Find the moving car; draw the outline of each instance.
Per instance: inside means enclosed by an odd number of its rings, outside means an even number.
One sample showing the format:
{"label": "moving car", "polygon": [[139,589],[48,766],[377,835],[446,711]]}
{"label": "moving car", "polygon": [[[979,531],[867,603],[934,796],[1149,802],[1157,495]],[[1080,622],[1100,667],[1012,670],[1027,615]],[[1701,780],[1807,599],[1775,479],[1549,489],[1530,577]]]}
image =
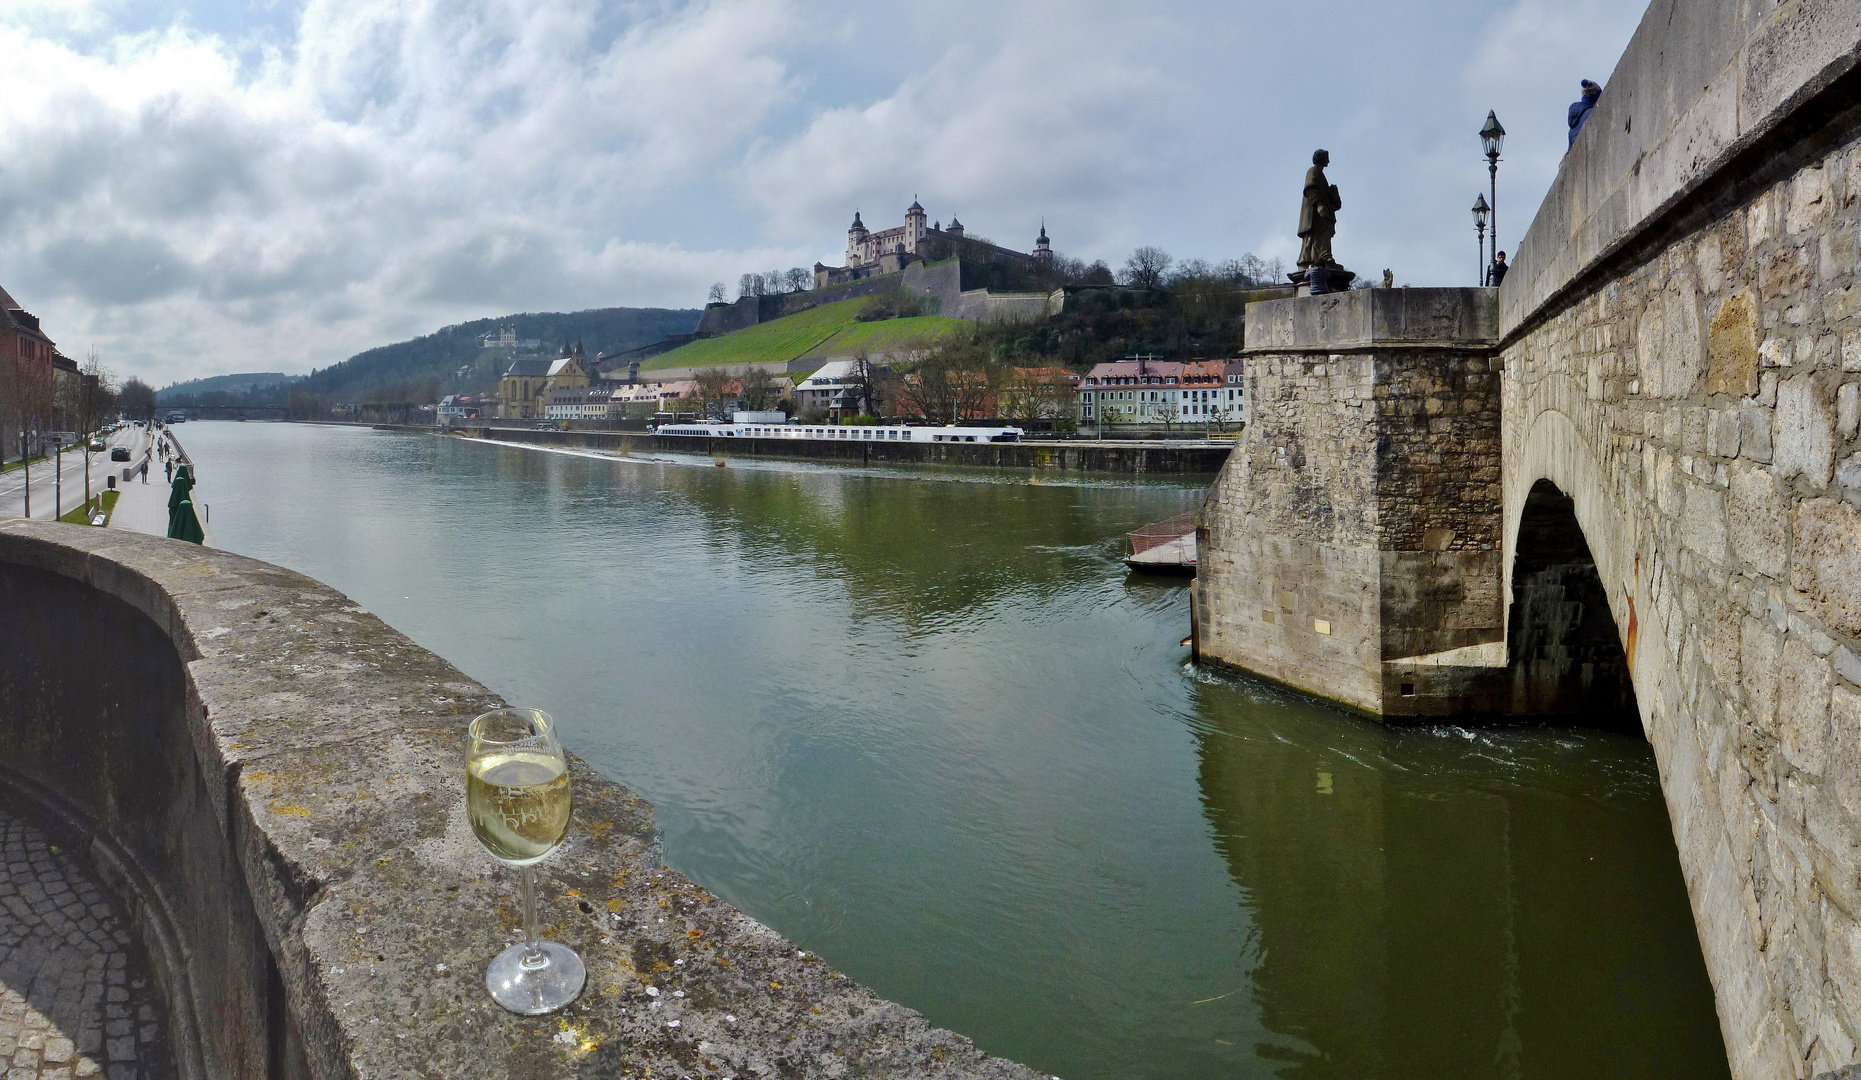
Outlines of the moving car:
{"label": "moving car", "polygon": [[118,445],[111,448],[110,453],[110,457],[112,461],[128,461],[132,458],[128,446]]}
{"label": "moving car", "polygon": [[93,439],[89,441],[87,448],[91,451],[96,452],[102,452],[105,448],[105,443],[100,439]]}

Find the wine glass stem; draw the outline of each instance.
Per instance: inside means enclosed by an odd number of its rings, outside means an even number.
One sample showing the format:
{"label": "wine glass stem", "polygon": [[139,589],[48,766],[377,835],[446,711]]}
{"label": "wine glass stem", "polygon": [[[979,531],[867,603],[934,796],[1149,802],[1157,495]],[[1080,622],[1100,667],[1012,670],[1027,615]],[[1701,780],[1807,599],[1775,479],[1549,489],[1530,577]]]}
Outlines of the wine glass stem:
{"label": "wine glass stem", "polygon": [[526,947],[524,961],[525,967],[535,967],[545,959],[539,944],[534,883],[534,871],[532,866],[524,866],[522,870],[522,893],[524,908],[524,924]]}

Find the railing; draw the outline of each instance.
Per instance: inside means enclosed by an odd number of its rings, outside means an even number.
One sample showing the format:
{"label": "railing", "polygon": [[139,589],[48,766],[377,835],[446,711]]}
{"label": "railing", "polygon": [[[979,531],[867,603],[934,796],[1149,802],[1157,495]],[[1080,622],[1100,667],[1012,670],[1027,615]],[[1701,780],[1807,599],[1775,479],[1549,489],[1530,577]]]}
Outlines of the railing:
{"label": "railing", "polygon": [[1141,529],[1127,534],[1132,544],[1132,554],[1137,555],[1158,546],[1178,539],[1195,531],[1196,511],[1191,510],[1162,521],[1148,525]]}

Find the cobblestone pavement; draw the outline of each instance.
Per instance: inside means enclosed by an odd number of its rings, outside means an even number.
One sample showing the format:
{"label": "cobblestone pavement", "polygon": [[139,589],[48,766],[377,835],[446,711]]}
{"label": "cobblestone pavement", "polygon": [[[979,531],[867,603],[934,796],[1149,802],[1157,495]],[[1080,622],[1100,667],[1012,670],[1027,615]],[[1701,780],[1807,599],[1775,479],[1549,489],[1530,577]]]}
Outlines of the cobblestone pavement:
{"label": "cobblestone pavement", "polygon": [[0,810],[0,974],[0,1080],[66,1080],[92,1076],[114,1080],[155,1080],[171,1075],[163,1019],[165,1011],[148,972],[123,923],[97,886],[37,830]]}

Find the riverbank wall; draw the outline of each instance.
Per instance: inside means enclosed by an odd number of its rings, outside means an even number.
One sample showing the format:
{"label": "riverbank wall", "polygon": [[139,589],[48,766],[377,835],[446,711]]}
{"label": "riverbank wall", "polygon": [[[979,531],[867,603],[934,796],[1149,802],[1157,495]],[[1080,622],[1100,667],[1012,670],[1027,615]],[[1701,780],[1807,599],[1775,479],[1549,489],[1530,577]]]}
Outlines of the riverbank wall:
{"label": "riverbank wall", "polygon": [[13,632],[0,656],[0,799],[97,868],[159,974],[179,1077],[210,1078],[751,1076],[1036,1079],[1034,1071],[995,1057],[863,987],[659,863],[652,806],[573,759],[574,813],[565,845],[537,867],[540,917],[550,937],[578,950],[588,968],[587,988],[569,1012],[527,1019],[506,1013],[486,997],[484,967],[515,933],[518,881],[475,842],[464,800],[465,730],[472,716],[502,703],[491,692],[324,585],[276,566],[163,538],[42,522],[0,523],[0,601]]}
{"label": "riverbank wall", "polygon": [[489,440],[621,452],[645,450],[725,457],[743,456],[867,464],[912,464],[1156,475],[1217,473],[1232,450],[1232,443],[1103,442],[937,443],[874,443],[852,440],[802,440],[660,435],[637,433],[487,427],[458,429],[462,435]]}

